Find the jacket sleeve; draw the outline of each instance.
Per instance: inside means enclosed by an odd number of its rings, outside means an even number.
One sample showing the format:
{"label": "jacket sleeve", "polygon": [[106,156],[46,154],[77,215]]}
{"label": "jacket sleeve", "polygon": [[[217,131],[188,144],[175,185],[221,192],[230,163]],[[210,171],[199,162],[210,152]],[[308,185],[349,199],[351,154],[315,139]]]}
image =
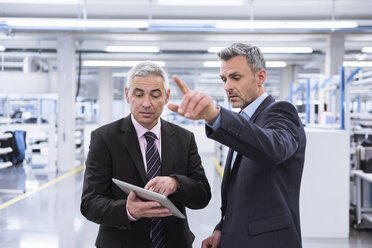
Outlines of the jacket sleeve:
{"label": "jacket sleeve", "polygon": [[112,180],[111,182],[112,173],[111,156],[104,139],[102,137],[99,132],[93,131],[91,135],[91,141],[88,156],[86,162],[86,171],[85,169],[83,188],[81,202],[81,213],[89,220],[98,224],[102,224],[126,229],[131,228],[131,223],[129,222],[126,210],[126,199],[115,200],[111,195]]}
{"label": "jacket sleeve", "polygon": [[240,154],[248,158],[262,162],[265,164],[272,164],[276,165],[281,163],[291,157],[296,151],[298,147],[299,137],[299,133],[302,127],[302,123],[300,121],[297,113],[293,106],[289,103],[283,102],[276,102],[263,111],[258,118],[260,118],[260,124],[249,121],[237,113],[221,108],[220,117],[221,115],[220,125],[214,132],[212,128],[206,126],[207,136],[231,148]]}
{"label": "jacket sleeve", "polygon": [[198,151],[194,136],[192,133],[191,137],[189,142],[188,153],[187,175],[183,175],[175,174],[169,175],[176,177],[179,183],[179,188],[177,193],[173,195],[174,200],[191,209],[200,209],[206,207],[210,200],[211,196],[210,186],[206,177],[201,161]]}

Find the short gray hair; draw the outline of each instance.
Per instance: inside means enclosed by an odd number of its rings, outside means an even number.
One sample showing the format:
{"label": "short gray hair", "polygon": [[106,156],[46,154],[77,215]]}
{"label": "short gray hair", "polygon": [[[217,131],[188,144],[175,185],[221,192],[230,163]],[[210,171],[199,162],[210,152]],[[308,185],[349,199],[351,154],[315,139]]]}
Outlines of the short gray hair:
{"label": "short gray hair", "polygon": [[132,68],[128,71],[127,75],[126,88],[130,88],[133,78],[137,76],[143,77],[154,76],[160,76],[163,80],[164,87],[166,91],[169,89],[169,85],[168,76],[165,70],[152,61],[145,61],[138,64]]}
{"label": "short gray hair", "polygon": [[260,49],[256,46],[246,43],[234,43],[228,47],[225,48],[218,52],[217,55],[221,60],[226,61],[234,57],[239,56],[244,56],[246,59],[249,66],[254,73],[262,69],[266,69],[265,60],[263,54]]}

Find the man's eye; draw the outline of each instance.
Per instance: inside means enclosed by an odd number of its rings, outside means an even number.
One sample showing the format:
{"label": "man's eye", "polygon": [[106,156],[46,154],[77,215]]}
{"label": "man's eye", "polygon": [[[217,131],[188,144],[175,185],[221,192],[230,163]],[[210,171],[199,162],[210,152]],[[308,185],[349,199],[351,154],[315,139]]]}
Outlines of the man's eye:
{"label": "man's eye", "polygon": [[154,94],[152,95],[155,99],[156,98],[160,97],[160,94]]}
{"label": "man's eye", "polygon": [[142,97],[144,95],[140,93],[136,93],[135,96],[138,97]]}

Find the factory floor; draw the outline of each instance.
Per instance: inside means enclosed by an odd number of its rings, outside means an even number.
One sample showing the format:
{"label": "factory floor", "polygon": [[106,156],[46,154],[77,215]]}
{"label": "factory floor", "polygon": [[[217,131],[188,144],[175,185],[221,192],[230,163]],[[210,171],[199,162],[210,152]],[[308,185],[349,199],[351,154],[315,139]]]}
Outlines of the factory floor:
{"label": "factory floor", "polygon": [[[88,221],[81,215],[79,209],[82,186],[84,167],[80,166],[70,172],[57,175],[46,168],[40,168],[25,164],[0,170],[0,248],[93,248],[98,229],[98,225]],[[220,190],[221,178],[213,165],[212,154],[200,154],[203,159],[203,164],[212,189],[212,200],[204,210],[188,210],[189,225],[196,237],[193,247],[201,247],[201,241],[211,233],[220,216]],[[303,238],[303,248],[363,248],[372,247],[372,230],[355,231],[351,227],[349,238]]]}

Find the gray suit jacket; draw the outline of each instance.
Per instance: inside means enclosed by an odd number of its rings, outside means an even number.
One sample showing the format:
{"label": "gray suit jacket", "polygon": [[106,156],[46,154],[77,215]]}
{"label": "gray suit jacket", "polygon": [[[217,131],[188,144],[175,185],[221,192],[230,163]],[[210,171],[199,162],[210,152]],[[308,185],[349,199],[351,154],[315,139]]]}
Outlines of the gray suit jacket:
{"label": "gray suit jacket", "polygon": [[[216,131],[206,125],[207,136],[231,148],[226,161],[221,191],[222,197],[222,213],[221,220],[216,229],[222,230],[221,243],[221,248],[247,247],[258,248],[301,248],[301,237],[299,213],[299,200],[300,184],[303,170],[306,139],[303,127],[296,110],[293,105],[287,102],[277,102],[269,95],[261,104],[249,121],[240,115],[222,108],[221,113],[220,126]],[[238,152],[233,168],[231,168],[233,150]]]}
{"label": "gray suit jacket", "polygon": [[[142,218],[134,222],[129,222],[126,210],[126,199],[127,195],[110,180],[114,178],[142,187],[147,183],[146,174],[137,136],[130,116],[101,127],[91,133],[90,149],[87,157],[81,205],[81,212],[88,219],[100,225],[96,243],[99,247],[115,248],[124,247],[137,248],[150,247],[150,232],[151,218]],[[211,197],[210,189],[197,149],[193,133],[161,119],[162,151],[162,161],[161,176],[167,176],[171,175],[177,177],[180,187],[176,193],[168,197],[186,216],[185,207],[196,209],[204,208],[208,203]],[[163,219],[166,247],[191,247],[194,237],[189,228],[187,220],[171,216]]]}

